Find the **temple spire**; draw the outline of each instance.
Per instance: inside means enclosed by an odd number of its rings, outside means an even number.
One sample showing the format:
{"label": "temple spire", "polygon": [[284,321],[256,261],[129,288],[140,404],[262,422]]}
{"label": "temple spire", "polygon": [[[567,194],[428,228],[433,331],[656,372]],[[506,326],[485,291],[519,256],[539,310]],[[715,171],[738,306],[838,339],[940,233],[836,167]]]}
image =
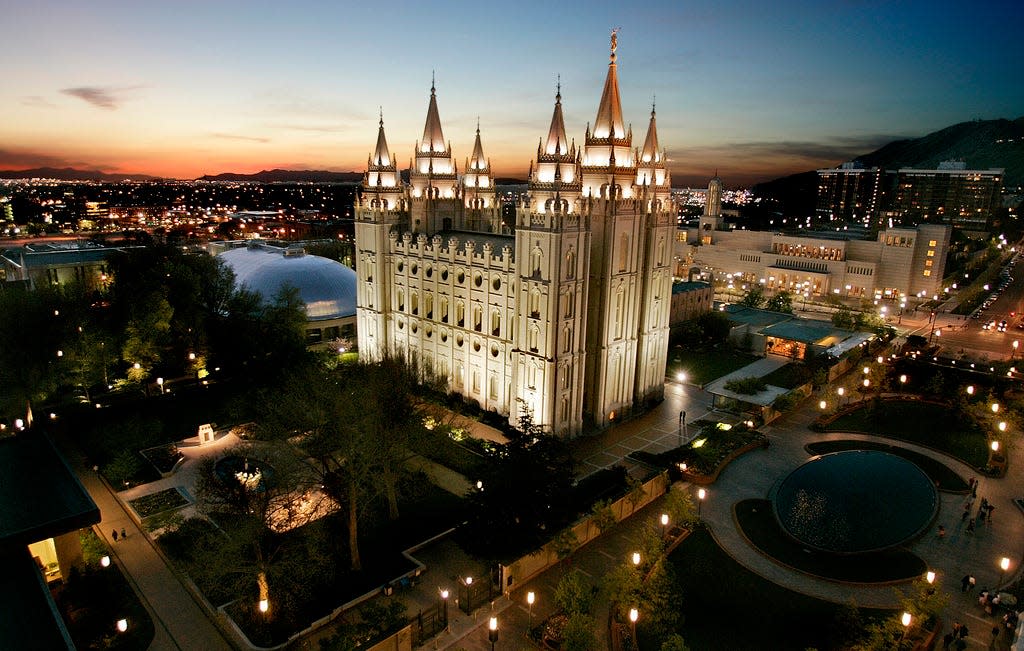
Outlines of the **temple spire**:
{"label": "temple spire", "polygon": [[568,152],[568,146],[564,123],[561,103],[560,84],[560,74],[558,80],[556,87],[556,101],[550,126],[544,149],[544,153],[549,155],[564,154]]}
{"label": "temple spire", "polygon": [[656,125],[656,112],[653,102],[652,107],[649,126],[645,141],[641,152],[640,159],[641,163],[660,162],[661,154],[658,141]]}
{"label": "temple spire", "polygon": [[616,51],[617,47],[617,29],[612,31],[611,40],[611,51],[608,71],[592,135],[596,138],[624,138],[626,134],[623,122],[621,104],[617,79]]}
{"label": "temple spire", "polygon": [[483,170],[488,168],[488,164],[483,152],[480,134],[479,119],[478,117],[477,122],[476,134],[474,146],[472,154],[467,166],[467,171],[474,170]]}
{"label": "temple spire", "polygon": [[374,165],[381,166],[387,166],[391,165],[391,156],[387,144],[384,130],[382,112],[382,107],[380,113],[378,138],[372,160]]}
{"label": "temple spire", "polygon": [[420,146],[423,151],[429,151],[442,152],[447,151],[440,122],[436,98],[436,90],[433,72],[432,77],[431,93],[423,135]]}

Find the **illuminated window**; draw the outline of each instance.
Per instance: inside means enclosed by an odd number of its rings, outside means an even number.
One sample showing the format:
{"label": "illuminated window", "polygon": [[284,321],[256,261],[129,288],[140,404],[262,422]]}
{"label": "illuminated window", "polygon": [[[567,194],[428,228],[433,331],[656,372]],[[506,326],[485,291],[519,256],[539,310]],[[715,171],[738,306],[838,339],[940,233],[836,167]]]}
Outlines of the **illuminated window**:
{"label": "illuminated window", "polygon": [[934,257],[934,252],[933,250],[929,250],[928,252],[927,250],[927,257]]}
{"label": "illuminated window", "polygon": [[928,245],[931,247],[933,247],[937,246],[937,241],[935,240],[931,240]]}
{"label": "illuminated window", "polygon": [[933,263],[933,261],[932,260],[928,260],[925,262],[925,266],[927,267],[931,267]]}
{"label": "illuminated window", "polygon": [[501,319],[499,310],[493,309],[491,313],[491,331],[493,336],[497,337],[500,333],[500,325]]}
{"label": "illuminated window", "polygon": [[540,318],[540,292],[537,288],[533,288],[530,293],[529,310],[531,318]]}
{"label": "illuminated window", "polygon": [[925,269],[923,273],[923,276],[928,277],[931,275],[931,270],[929,269]]}

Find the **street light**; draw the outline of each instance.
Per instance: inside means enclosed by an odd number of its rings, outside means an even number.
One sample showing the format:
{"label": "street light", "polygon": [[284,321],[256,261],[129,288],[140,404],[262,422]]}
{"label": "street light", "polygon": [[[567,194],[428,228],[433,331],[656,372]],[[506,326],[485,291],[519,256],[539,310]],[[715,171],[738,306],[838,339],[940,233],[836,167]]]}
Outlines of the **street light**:
{"label": "street light", "polygon": [[933,584],[935,580],[936,576],[935,572],[933,571],[928,571],[926,574],[926,580],[928,584]]}
{"label": "street light", "polygon": [[667,513],[662,513],[660,519],[662,530],[662,538],[664,538],[666,534],[667,526],[669,523],[669,517]]}
{"label": "street light", "polygon": [[903,632],[900,639],[901,645],[906,636],[908,630],[912,620],[912,615],[908,612],[903,612],[901,619],[901,623],[903,627]]}
{"label": "street light", "polygon": [[128,628],[128,623],[127,619],[122,618],[122,619],[117,620],[116,625],[117,630],[122,633],[126,632]]}
{"label": "street light", "polygon": [[638,646],[636,642],[636,622],[638,618],[639,614],[637,608],[631,608],[629,612],[629,618],[631,623],[632,639],[632,648],[636,649]]}
{"label": "street light", "polygon": [[837,395],[839,396],[840,402],[843,402],[843,398],[845,393],[845,388],[840,386],[837,390]]}
{"label": "street light", "polygon": [[527,593],[527,601],[529,609],[529,629],[532,629],[532,608],[535,601],[535,594],[532,590]]}
{"label": "street light", "polygon": [[443,608],[443,616],[446,632],[448,629],[448,601],[450,593],[448,589],[440,589],[439,587],[440,596],[442,600]]}
{"label": "street light", "polygon": [[489,619],[488,630],[488,638],[491,644],[491,651],[494,651],[495,644],[498,639],[498,621],[496,617],[492,617]]}
{"label": "street light", "polygon": [[161,394],[165,394],[164,383],[164,379],[161,377],[157,377],[156,381],[161,390]]}
{"label": "street light", "polygon": [[827,404],[825,400],[821,400],[819,403],[819,407],[821,410],[825,410],[827,406]]}
{"label": "street light", "polygon": [[1012,352],[1011,359],[1015,358],[1015,355],[1019,346],[1019,341],[1015,339],[1012,343],[1012,347],[1013,351]]}
{"label": "street light", "polygon": [[679,371],[676,376],[677,381],[681,383],[685,382],[687,378],[686,373],[682,371]]}
{"label": "street light", "polygon": [[975,389],[973,385],[969,385],[966,387],[966,391],[968,395],[973,395],[975,391]]}
{"label": "street light", "polygon": [[1006,421],[1002,421],[998,423],[998,428],[1001,432],[1005,432],[1007,427]]}
{"label": "street light", "polygon": [[641,556],[639,552],[633,552],[631,558],[632,562],[635,566],[639,566],[641,561]]}
{"label": "street light", "polygon": [[1001,570],[1000,579],[999,584],[1002,585],[1006,572],[1009,568],[1010,564],[1010,559],[1006,557],[1002,557],[1000,561],[999,566]]}
{"label": "street light", "polygon": [[107,555],[101,556],[100,563],[103,568],[109,567],[111,560],[110,562],[110,557]]}
{"label": "street light", "polygon": [[698,520],[701,516],[701,507],[702,503],[706,496],[706,491],[703,487],[698,490]]}
{"label": "street light", "polygon": [[992,403],[991,407],[991,411],[994,413],[998,413],[1000,407],[998,403]]}
{"label": "street light", "polygon": [[999,441],[992,441],[991,444],[991,450],[994,452],[998,452],[1000,445]]}

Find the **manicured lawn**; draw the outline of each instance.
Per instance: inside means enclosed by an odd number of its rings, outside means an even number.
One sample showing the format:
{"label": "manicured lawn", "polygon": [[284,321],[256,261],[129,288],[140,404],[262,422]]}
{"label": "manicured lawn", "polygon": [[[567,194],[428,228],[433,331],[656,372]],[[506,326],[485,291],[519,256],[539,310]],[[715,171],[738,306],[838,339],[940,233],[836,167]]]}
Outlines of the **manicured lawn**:
{"label": "manicured lawn", "polygon": [[965,492],[969,490],[967,482],[960,476],[944,464],[928,456],[900,447],[878,442],[852,440],[816,441],[805,447],[812,454],[818,455],[847,450],[878,450],[899,456],[910,461],[919,467],[938,486],[940,490],[952,492]]}
{"label": "manicured lawn", "polygon": [[738,502],[735,507],[735,515],[740,527],[749,540],[764,553],[786,565],[811,574],[835,580],[865,583],[886,582],[919,577],[927,571],[927,565],[913,553],[903,550],[893,550],[844,556],[814,552],[795,542],[782,531],[773,515],[770,503],[766,500],[751,499]]}
{"label": "manicured lawn", "polygon": [[686,373],[688,383],[703,385],[756,361],[758,357],[722,346],[716,349],[700,350],[686,350],[672,349],[669,354],[667,373],[669,378],[675,378],[677,373],[681,371]]}
{"label": "manicured lawn", "polygon": [[[706,530],[698,528],[669,557],[682,600],[679,631],[691,649],[727,649],[731,651],[763,650],[798,651],[814,648],[824,651],[843,648],[850,637],[862,628],[863,624],[855,619],[851,607],[820,600],[797,593],[772,583],[741,566],[723,551]],[[640,624],[641,649],[658,649],[661,643],[645,637],[645,632]],[[885,616],[891,611],[863,609],[859,613],[864,618]]]}
{"label": "manicured lawn", "polygon": [[916,401],[883,401],[876,406],[870,401],[863,407],[840,417],[825,427],[826,431],[854,431],[879,435],[929,446],[957,458],[974,467],[981,468],[988,462],[987,440],[985,434],[953,407]]}
{"label": "manicured lawn", "polygon": [[769,385],[775,386],[787,389],[793,389],[811,381],[812,374],[806,365],[798,363],[790,363],[777,369],[761,379]]}

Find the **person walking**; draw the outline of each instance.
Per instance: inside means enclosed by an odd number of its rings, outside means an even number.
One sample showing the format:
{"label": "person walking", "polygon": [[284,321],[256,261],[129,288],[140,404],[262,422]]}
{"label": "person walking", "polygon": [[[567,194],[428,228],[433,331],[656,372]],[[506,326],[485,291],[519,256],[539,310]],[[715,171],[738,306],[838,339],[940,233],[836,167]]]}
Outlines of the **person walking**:
{"label": "person walking", "polygon": [[[962,592],[967,592],[970,585],[971,576],[968,574],[961,579]],[[954,631],[959,627],[959,623],[954,623]]]}
{"label": "person walking", "polygon": [[118,532],[116,528],[112,531],[112,538],[115,543],[118,541]]}
{"label": "person walking", "polygon": [[968,523],[966,531],[968,532],[966,533],[973,533],[975,529],[975,519],[971,518]]}
{"label": "person walking", "polygon": [[122,540],[124,540],[128,537],[127,536],[126,530],[123,526],[120,533]]}

